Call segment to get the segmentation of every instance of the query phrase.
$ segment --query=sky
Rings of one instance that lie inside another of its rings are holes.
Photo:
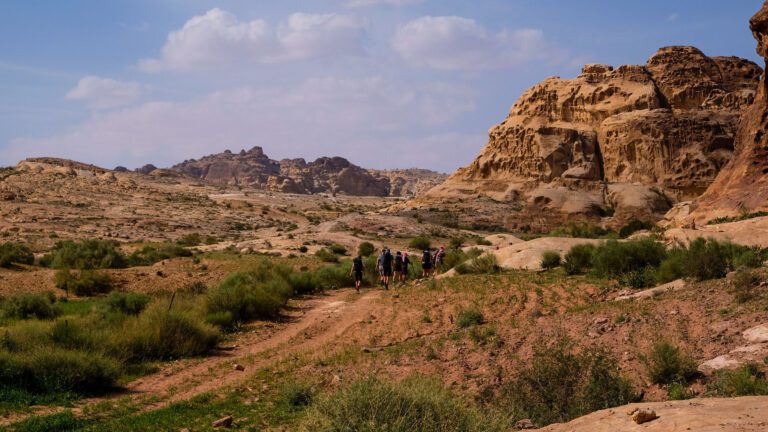
[[[528,87],[549,76],[575,77],[584,63],[643,64],[660,46],[694,45],[709,55],[735,55],[759,61],[747,21],[760,7],[760,0],[648,0],[641,2],[606,0],[220,0],[4,0],[0,5],[0,166],[10,166],[27,157],[54,155],[111,168],[120,165],[132,168],[149,163],[162,167],[228,149],[238,151],[260,145],[271,158],[341,156],[368,168],[428,168],[448,173],[470,163],[486,142],[488,129],[503,120],[514,101]]]

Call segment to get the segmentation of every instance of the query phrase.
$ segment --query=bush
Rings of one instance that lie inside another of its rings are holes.
[[[591,348],[576,354],[568,343],[562,341],[552,347],[539,349],[535,352],[532,360],[521,366],[517,376],[501,389],[500,404],[509,411],[515,419],[529,418],[540,426],[558,422],[566,422],[574,418],[588,413],[629,403],[636,397],[627,379],[619,376],[617,360],[602,348]]]
[[[493,243],[491,241],[481,237],[478,237],[476,241],[476,244],[480,246],[491,246]]]
[[[256,272],[246,273],[234,273],[228,276],[220,285],[209,292],[207,300],[207,313],[212,314],[226,312],[230,313],[233,321],[229,327],[255,319],[274,319],[278,317],[281,309],[294,292],[286,280],[278,277],[268,277],[269,271],[264,275],[264,269]]]
[[[626,225],[619,230],[619,236],[622,238],[626,238],[639,231],[652,229],[653,225],[652,223],[634,219]]]
[[[36,318],[39,319],[52,319],[59,315],[61,311],[48,296],[24,293],[17,294],[0,302],[0,311],[3,317],[9,318],[22,319]]]
[[[484,317],[482,313],[478,309],[473,308],[461,310],[458,314],[457,322],[458,327],[462,328],[466,328],[471,326],[480,325],[484,323]]]
[[[732,282],[733,286],[733,291],[735,298],[738,303],[743,303],[753,299],[757,296],[756,289],[762,281],[761,275],[756,271],[752,269],[742,267],[737,270]]]
[[[43,416],[33,416],[21,422],[15,424],[14,432],[51,432],[72,431],[77,430],[85,426],[86,421],[82,420],[74,415],[70,409],[64,412]]]
[[[458,250],[462,248],[464,240],[464,238],[460,237],[452,237],[449,242],[449,249]]]
[[[314,397],[314,391],[311,386],[295,382],[288,384],[281,389],[279,397],[279,402],[290,411],[298,411],[303,409],[311,404]]]
[[[195,314],[188,307],[178,306],[170,309],[167,302],[156,301],[151,304],[137,317],[131,318],[125,321],[120,332],[121,336],[115,343],[118,354],[128,361],[137,362],[148,360],[166,360],[194,356],[203,354],[215,347],[219,339],[219,332],[212,326],[202,322],[199,316]]]
[[[444,260],[444,268],[453,268],[469,260],[475,259],[483,254],[481,250],[476,248],[472,248],[465,252],[460,249],[447,251]]]
[[[718,396],[724,397],[753,396],[768,395],[768,382],[765,375],[756,364],[750,363],[742,366],[734,370],[720,370],[715,372],[711,381],[708,385],[708,390]]]
[[[27,246],[15,243],[4,243],[0,245],[0,267],[9,267],[15,264],[25,264],[30,265],[34,263],[34,255]]]
[[[117,243],[112,241],[98,240],[86,240],[79,242],[69,241],[65,241],[57,243],[52,251],[41,259],[41,264],[57,269],[93,269],[122,268],[126,266],[126,258],[117,248]]]
[[[112,292],[106,299],[106,303],[110,310],[128,315],[138,315],[145,309],[151,299],[149,296],[140,293],[118,292]]]
[[[655,286],[657,279],[655,269],[649,266],[643,269],[631,271],[620,276],[618,281],[620,285],[638,289]]]
[[[595,248],[595,246],[591,244],[579,244],[572,247],[566,255],[565,254],[563,265],[565,270],[568,275],[572,275],[584,273],[587,269],[591,268],[592,262],[592,258]]]
[[[33,350],[21,353],[10,353],[0,351],[0,387],[8,387],[26,390],[36,394],[72,392],[80,394],[91,394],[105,391],[115,386],[120,370],[120,364],[116,361],[103,356],[97,353],[77,351],[50,347],[39,347]]]
[[[74,272],[67,269],[61,269],[56,272],[55,277],[55,283],[56,287],[64,290],[68,293],[72,292],[78,296],[92,296],[109,292],[112,288],[111,279],[108,274],[91,270],[82,270]]]
[[[656,384],[686,383],[698,375],[697,365],[693,359],[679,348],[666,341],[660,341],[654,345],[651,352],[645,360],[648,374],[651,381]]]
[[[667,391],[668,397],[671,400],[686,400],[695,397],[695,393],[687,388],[684,384],[675,382],[670,384]]]
[[[346,255],[347,251],[346,247],[342,245],[338,244],[331,244],[333,245],[329,246],[329,250],[334,254],[339,255]]]
[[[422,251],[427,250],[431,248],[431,242],[429,238],[425,236],[418,236],[410,240],[409,247],[415,249]]]
[[[178,245],[191,247],[192,246],[197,246],[203,243],[203,239],[201,235],[197,233],[191,233],[185,235],[176,241]]]
[[[687,263],[687,250],[682,248],[674,248],[668,252],[667,257],[661,264],[656,274],[657,280],[661,283],[665,283],[680,279],[686,276],[688,272]]]
[[[500,268],[497,263],[496,256],[491,253],[487,253],[476,258],[466,261],[455,267],[458,274],[490,274],[499,272]]]
[[[399,383],[394,383],[371,378],[356,381],[331,396],[323,398],[307,412],[299,428],[300,431],[327,432],[356,431],[361,432],[408,432],[412,431],[429,432],[457,431],[468,432],[492,432],[504,430],[498,425],[494,423],[490,416],[469,408],[452,394],[438,383],[420,378],[412,378]]]
[[[341,264],[342,265],[326,266],[321,267],[314,271],[315,289],[318,290],[326,290],[337,289],[345,287],[354,286],[354,280],[350,273],[351,264],[348,266]],[[372,267],[366,267],[370,269]]]
[[[303,245],[299,247],[299,252],[302,253],[307,253],[308,251],[308,247]]]
[[[315,254],[315,256],[324,262],[331,263],[338,263],[339,259],[337,255],[325,248],[320,248]]]
[[[374,252],[375,248],[373,244],[369,242],[361,242],[358,248],[358,251],[359,255],[363,257],[367,257],[371,256]]]
[[[135,252],[128,256],[127,261],[130,266],[148,266],[164,260],[180,257],[190,257],[194,254],[189,250],[179,245],[169,244],[165,244],[156,247],[154,246],[145,246],[140,250]]]
[[[550,270],[559,267],[561,264],[561,256],[559,252],[553,251],[545,251],[542,256],[541,265],[545,270]]]
[[[581,238],[602,238],[611,236],[615,237],[615,233],[611,231],[598,226],[585,223],[569,223],[550,232],[549,236]]]
[[[643,270],[647,267],[658,267],[666,256],[666,251],[663,245],[652,239],[647,238],[622,242],[611,240],[595,248],[592,259],[592,266],[597,275],[603,277],[617,277],[633,271]]]

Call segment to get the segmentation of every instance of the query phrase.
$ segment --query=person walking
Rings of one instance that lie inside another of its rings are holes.
[[[388,290],[390,280],[392,276],[393,268],[393,262],[394,258],[389,249],[385,248],[383,258],[382,256],[383,276],[383,281],[385,290]]]
[[[376,271],[378,272],[380,279],[380,284],[384,285],[384,256],[387,248],[383,248],[377,259],[377,265]]]
[[[437,251],[435,254],[434,261],[434,265],[435,269],[440,269],[441,272],[444,262],[445,254],[445,250],[444,246],[441,246]]]
[[[364,265],[363,260],[361,255],[359,255],[353,259],[352,264],[351,272],[355,279],[355,290],[359,293],[361,288],[361,284],[363,279]]]
[[[404,252],[402,258],[402,266],[401,281],[402,283],[406,283],[408,277],[409,267],[411,263],[407,252]]]
[[[426,278],[430,276],[432,267],[432,255],[429,249],[425,249],[423,253],[421,262],[423,271],[422,278]]]
[[[397,251],[394,257],[393,270],[393,282],[400,282],[402,274],[403,268],[402,254],[401,251]]]

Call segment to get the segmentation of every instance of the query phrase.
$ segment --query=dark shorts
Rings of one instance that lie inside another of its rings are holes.
[[[361,271],[355,271],[354,273],[355,281],[358,282],[362,282],[363,278],[363,272]]]
[[[425,263],[422,265],[423,269],[427,270],[431,269],[432,265],[431,263]]]
[[[390,268],[384,268],[382,274],[383,272],[383,276],[392,276],[392,269]]]

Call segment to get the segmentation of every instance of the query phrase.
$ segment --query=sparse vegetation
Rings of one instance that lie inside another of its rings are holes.
[[[191,233],[185,235],[179,239],[178,239],[176,243],[181,246],[197,246],[203,243],[203,238],[200,234],[196,233]]]
[[[601,238],[613,238],[618,237],[616,233],[610,230],[598,226],[585,223],[569,223],[554,230],[549,233],[550,236],[561,237],[586,238],[594,239]]]
[[[30,265],[34,263],[34,255],[28,247],[24,245],[16,243],[2,243],[0,246],[0,267],[9,267],[15,264],[23,264]]]
[[[734,370],[728,370],[726,369],[715,372],[707,387],[709,392],[717,396],[724,397],[751,396],[768,395],[768,381],[764,372],[760,370],[759,366],[754,363],[748,363]]]
[[[428,237],[422,236],[417,236],[410,241],[409,246],[414,249],[421,250],[427,250],[431,248],[431,241]]]
[[[550,270],[559,267],[561,264],[561,256],[559,252],[555,251],[547,251],[542,254],[541,266],[546,270]]]
[[[654,225],[652,223],[635,219],[634,219],[619,230],[619,236],[622,238],[626,238],[639,231],[648,230],[652,229]]]
[[[41,258],[41,265],[57,269],[97,269],[122,268],[126,266],[126,257],[117,249],[117,242],[101,240],[84,240],[79,242],[69,241],[65,241],[57,243],[51,252]]]
[[[106,299],[106,303],[110,311],[122,313],[128,315],[138,315],[144,310],[152,298],[147,295],[138,293],[124,292],[112,292]]]
[[[558,422],[565,422],[590,412],[626,404],[636,397],[629,380],[619,375],[616,359],[605,350],[598,348],[589,348],[577,354],[567,342],[561,341],[552,347],[540,348],[535,352],[532,360],[521,365],[516,377],[502,388],[499,397],[499,404],[516,419],[528,418],[541,426]]]
[[[652,383],[658,384],[687,383],[698,374],[696,362],[687,354],[678,347],[666,341],[659,341],[653,347],[650,353],[645,359],[648,375]]]
[[[316,257],[322,261],[328,263],[338,263],[339,261],[338,255],[335,254],[329,250],[325,248],[320,248],[315,254]]]
[[[592,264],[592,258],[595,248],[595,246],[591,244],[579,244],[572,247],[566,255],[565,254],[563,265],[565,270],[568,275],[580,274],[591,268]]]
[[[112,289],[112,284],[110,276],[106,273],[100,271],[90,270],[80,270],[72,271],[68,269],[60,269],[55,273],[54,280],[56,287],[64,290],[68,293],[73,293],[78,296],[90,296],[107,293]]]
[[[61,310],[55,303],[55,297],[51,295],[49,296],[24,293],[20,293],[5,299],[0,300],[0,316],[4,318],[23,319],[28,319],[32,318],[41,319],[51,319],[61,315]]]
[[[456,323],[459,328],[467,328],[469,327],[483,324],[484,320],[484,317],[481,311],[475,308],[467,308],[459,311]]]
[[[455,267],[457,273],[462,274],[491,274],[499,272],[500,268],[497,263],[496,256],[491,253],[487,253],[472,259],[470,259],[460,264]]]

